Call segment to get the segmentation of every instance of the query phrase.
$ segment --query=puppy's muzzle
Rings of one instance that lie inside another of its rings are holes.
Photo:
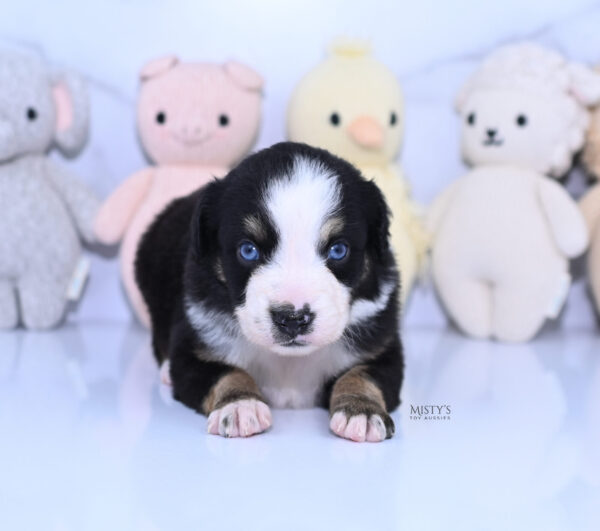
[[[292,338],[311,332],[313,322],[315,317],[314,313],[310,311],[310,307],[306,303],[302,309],[296,309],[291,305],[282,305],[271,308],[271,317],[276,329],[287,337]]]

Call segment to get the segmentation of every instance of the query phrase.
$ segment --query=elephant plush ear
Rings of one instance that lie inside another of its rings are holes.
[[[89,99],[87,90],[84,80],[79,76],[70,72],[61,72],[53,75],[52,80],[52,94],[56,111],[56,120],[54,142],[60,151],[67,156],[74,156],[82,149],[87,139],[89,128]]]

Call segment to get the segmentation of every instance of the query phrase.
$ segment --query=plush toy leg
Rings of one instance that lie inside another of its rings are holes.
[[[487,284],[470,278],[450,278],[446,277],[442,283],[436,282],[439,294],[450,316],[457,326],[467,334],[476,338],[490,338],[492,330],[492,313],[491,290]]]
[[[417,256],[412,245],[409,242],[408,246],[399,250],[395,250],[395,255],[400,273],[401,283],[401,302],[403,306],[405,304],[411,292],[415,279],[417,271]]]
[[[417,274],[418,266],[418,260],[417,251],[414,244],[411,239],[408,231],[401,222],[401,220],[392,218],[390,230],[392,247],[400,273],[401,281],[401,301],[403,306],[410,294]]]
[[[121,261],[121,271],[123,284],[129,301],[136,316],[141,324],[147,328],[150,328],[151,323],[148,309],[135,280],[134,263],[132,259],[128,259],[122,254]]]
[[[600,241],[600,237],[596,234],[596,239],[593,244],[590,251],[588,263],[589,273],[593,293],[597,310],[600,315]]]
[[[47,329],[58,325],[64,315],[66,307],[66,282],[57,282],[55,278],[50,277],[38,271],[33,271],[18,281],[18,288],[23,322],[26,327],[32,329]]]
[[[15,290],[12,284],[6,281],[0,281],[0,329],[8,329],[15,328],[18,323],[18,310]]]
[[[509,342],[525,342],[531,340],[543,326],[548,312],[548,293],[553,293],[547,289],[541,290],[537,293],[531,290],[531,285],[524,285],[507,287],[502,289],[496,289],[494,293],[494,311],[493,334],[498,340]]]

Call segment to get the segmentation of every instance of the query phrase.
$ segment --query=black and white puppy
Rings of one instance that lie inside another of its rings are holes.
[[[403,354],[398,329],[399,278],[388,242],[388,209],[377,185],[364,179],[353,166],[323,150],[301,144],[281,143],[252,155],[223,178],[170,205],[158,216],[141,241],[136,260],[136,278],[151,314],[154,352],[159,363],[168,363],[175,398],[208,417],[208,432],[230,437],[247,436],[265,431],[272,424],[269,406],[299,408],[319,405],[330,409],[330,429],[339,436],[358,441],[380,441],[392,436],[395,427],[388,413],[398,406],[403,373]]]

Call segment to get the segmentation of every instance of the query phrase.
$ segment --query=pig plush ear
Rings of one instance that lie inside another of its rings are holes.
[[[600,101],[600,72],[594,70],[582,64],[576,63],[572,63],[567,66],[569,81],[569,91],[581,104],[587,107],[597,105]]]
[[[244,64],[234,61],[229,61],[223,65],[223,67],[228,76],[239,86],[247,90],[256,91],[260,91],[264,84],[263,78],[254,70]]]
[[[143,82],[155,77],[161,75],[174,67],[179,63],[179,59],[173,55],[158,58],[150,61],[143,66],[139,73],[140,81]]]
[[[87,90],[84,80],[79,76],[70,72],[60,72],[52,75],[52,92],[56,113],[56,118],[54,142],[60,151],[67,156],[74,156],[81,150],[87,139],[89,128],[89,99]]]

